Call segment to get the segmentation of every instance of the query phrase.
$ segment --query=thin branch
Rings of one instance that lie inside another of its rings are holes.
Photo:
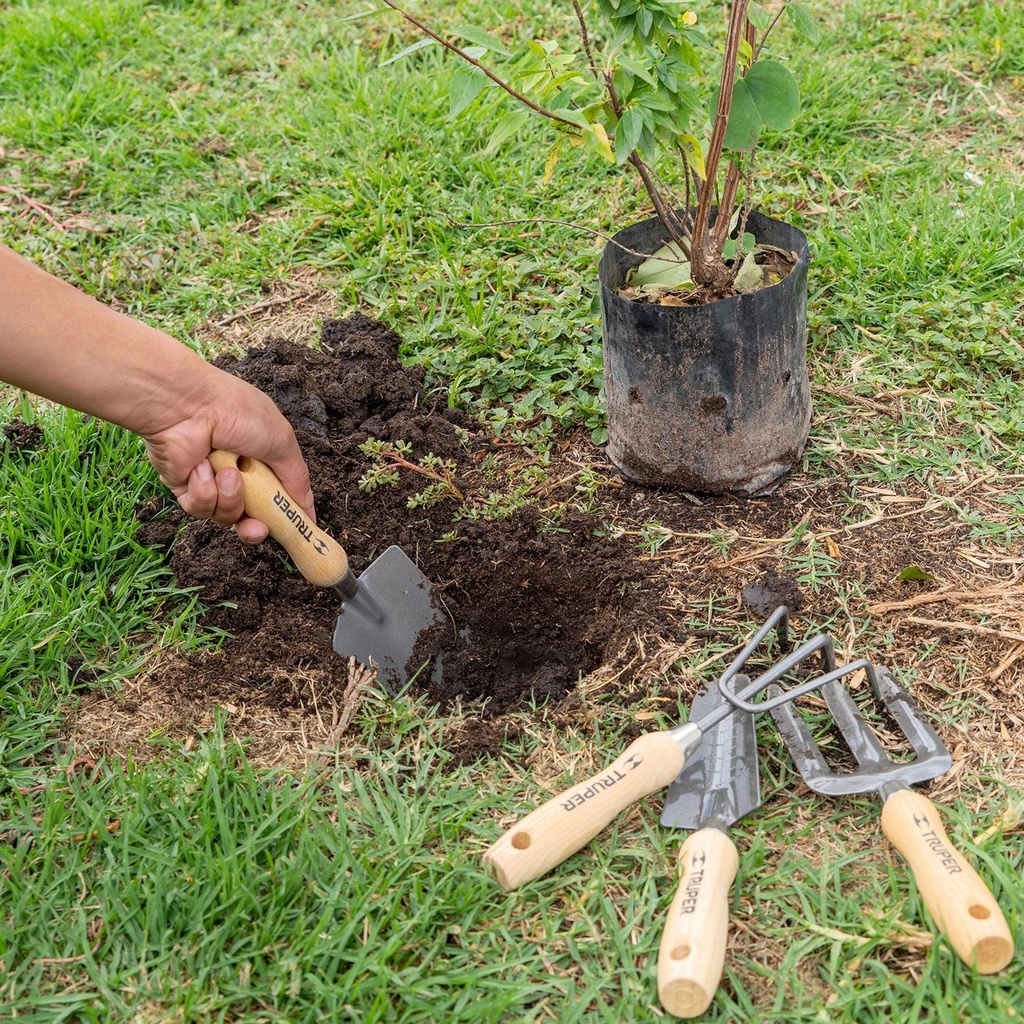
[[[627,161],[635,168],[654,207],[655,212],[670,235],[672,240],[681,246],[685,246],[685,230],[675,213],[665,201],[653,178],[649,168],[636,151],[632,151]]]
[[[571,222],[549,218],[529,218],[480,222],[459,222],[446,215],[452,226],[469,229],[492,227],[507,227],[520,224],[541,224],[545,223],[565,227],[594,236],[628,254],[645,259],[649,258],[651,254],[632,249],[622,244],[603,232]],[[686,262],[681,260],[677,261],[666,256],[665,262]]]
[[[758,59],[767,41],[768,37],[778,22],[787,7],[790,0],[783,0],[783,2],[767,27],[760,41],[754,50],[754,60]]]
[[[719,206],[719,213],[714,228],[716,251],[720,252],[728,233],[732,218],[735,205],[735,198],[740,178],[740,168],[736,160],[730,160],[726,173],[721,200]],[[748,19],[744,26],[744,38],[752,51],[755,40],[755,29],[752,23]],[[745,67],[741,72],[741,77],[745,76],[746,71]]]
[[[518,91],[480,62],[456,45],[447,40],[399,6],[394,0],[382,0],[385,4],[418,29],[466,62],[478,69],[508,94],[534,112],[557,123],[568,127],[575,133],[582,131],[578,124],[540,106]]]
[[[731,108],[740,40],[744,37],[749,0],[733,0],[727,32],[726,48],[723,59],[721,85],[716,113],[708,149],[708,160],[706,166],[706,180],[708,184],[716,181],[719,163],[724,143]],[[714,262],[720,258],[720,251],[705,254],[711,203],[711,189],[707,187],[701,189],[694,226],[694,248],[700,255],[695,268],[697,283],[711,283],[706,279]],[[720,208],[719,219],[724,214]]]
[[[581,40],[591,72],[597,81],[601,81],[602,76],[595,63],[590,42],[589,35],[579,0],[572,0],[572,4],[576,15],[579,26]]]

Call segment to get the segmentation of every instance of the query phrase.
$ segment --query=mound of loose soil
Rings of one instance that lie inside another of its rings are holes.
[[[535,506],[524,505],[497,519],[457,518],[488,498],[478,464],[494,452],[465,416],[424,393],[422,370],[403,367],[397,359],[399,336],[361,316],[325,324],[318,351],[293,344],[271,344],[221,364],[271,395],[295,427],[313,478],[319,524],[345,547],[358,574],[387,546],[397,543],[424,571],[452,624],[430,637],[444,664],[441,679],[427,683],[435,700],[447,706],[455,699],[486,701],[491,711],[504,711],[531,697],[560,697],[605,660],[632,624],[646,575],[627,542],[594,535],[599,522],[572,512],[545,523]],[[198,588],[210,624],[235,634],[216,663],[219,678],[228,662],[234,672],[257,684],[271,670],[318,667],[343,687],[348,667],[332,650],[331,635],[338,608],[333,594],[315,589],[293,572],[274,543],[247,549],[232,535],[208,523],[190,523],[173,544],[172,565],[179,584]],[[428,456],[452,461],[466,504],[449,498],[412,510],[408,500],[430,484],[422,474],[405,469],[398,483],[366,491],[359,486],[370,462],[358,447],[369,438],[409,444],[406,460],[417,466]],[[197,657],[189,668],[190,686],[207,685],[196,671],[205,661]]]

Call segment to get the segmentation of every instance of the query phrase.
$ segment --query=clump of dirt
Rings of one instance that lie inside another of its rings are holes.
[[[4,425],[1,433],[6,449],[13,454],[36,451],[42,447],[44,439],[43,429],[37,424],[29,424],[19,419],[15,419]]]
[[[520,730],[503,722],[476,717],[456,720],[445,730],[445,746],[456,764],[466,764],[499,754],[506,740],[519,738]]]

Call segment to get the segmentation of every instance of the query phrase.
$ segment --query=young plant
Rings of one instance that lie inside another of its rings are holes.
[[[747,264],[742,290],[752,290],[761,283],[743,255],[751,240],[743,237],[755,148],[764,130],[790,129],[799,111],[799,89],[791,70],[766,49],[767,41],[784,14],[804,37],[815,38],[814,23],[803,4],[785,0],[769,9],[751,0],[730,0],[725,26],[716,23],[723,5],[707,0],[572,0],[562,38],[532,38],[514,50],[480,27],[459,26],[442,33],[392,0],[382,0],[426,36],[390,59],[395,61],[431,43],[440,44],[463,61],[452,74],[451,114],[464,112],[488,87],[500,88],[517,103],[496,122],[488,149],[498,146],[534,118],[544,119],[556,134],[545,160],[545,182],[572,147],[587,146],[618,167],[628,167],[636,174],[666,232],[667,246],[656,255],[673,288],[691,288],[695,302],[711,300],[735,292],[737,276]]]
[[[465,500],[462,492],[455,483],[456,466],[453,461],[443,459],[429,452],[419,461],[413,461],[411,443],[401,440],[389,442],[371,438],[359,446],[362,453],[373,459],[370,467],[359,480],[360,489],[370,492],[381,486],[398,486],[402,468],[419,474],[431,481],[424,490],[410,497],[407,503],[409,508],[429,506],[447,498],[454,498],[461,502]]]

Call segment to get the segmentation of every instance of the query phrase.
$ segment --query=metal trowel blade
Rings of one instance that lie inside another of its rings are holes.
[[[387,548],[359,577],[356,594],[344,602],[335,626],[333,646],[336,653],[377,669],[379,682],[394,696],[407,685],[410,671],[415,672],[419,666],[410,664],[423,632],[445,621],[443,610],[435,605],[430,581],[397,545]]]
[[[761,803],[755,716],[742,711],[735,711],[705,733],[701,744],[686,762],[675,780],[670,784],[660,822],[667,827],[695,830],[709,826],[724,829],[758,807]],[[694,698],[689,719],[696,722],[714,712],[725,699],[716,685]]]

